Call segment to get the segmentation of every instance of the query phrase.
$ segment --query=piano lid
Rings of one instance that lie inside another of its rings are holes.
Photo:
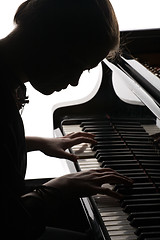
[[[114,76],[116,72],[119,76],[118,75],[118,80],[122,82],[120,83],[123,84],[123,90],[122,92],[124,93],[124,90],[128,88],[135,96],[151,110],[158,119],[160,119],[160,108],[159,103],[160,99],[159,95],[160,91],[160,88],[154,78],[149,81],[136,71],[135,68],[125,61],[124,58],[120,58],[125,66],[117,64],[117,66],[111,63],[107,60],[103,60],[108,67],[113,71],[113,84],[116,88],[117,76],[116,74],[116,80]],[[127,102],[125,99],[126,94],[124,94],[120,97],[120,91],[119,93],[117,88],[117,90],[115,89],[116,93],[123,101]],[[119,65],[120,69],[116,67]],[[118,71],[121,69],[123,71]],[[131,70],[131,71],[128,70],[132,69]],[[138,76],[135,75],[138,74]]]

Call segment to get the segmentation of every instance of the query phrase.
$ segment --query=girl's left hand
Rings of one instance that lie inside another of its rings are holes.
[[[71,133],[63,137],[57,138],[42,138],[42,141],[40,145],[41,146],[39,150],[40,150],[45,154],[52,157],[64,158],[70,160],[74,162],[77,160],[77,156],[68,152],[65,151],[65,150],[74,146],[75,145],[83,143],[89,143],[93,145],[94,145],[97,143],[94,139],[94,135],[89,133],[82,132],[78,132],[76,133]]]

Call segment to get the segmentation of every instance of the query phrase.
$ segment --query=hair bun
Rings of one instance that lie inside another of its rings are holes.
[[[16,13],[14,17],[14,21],[16,24],[20,24],[21,20],[22,22],[25,15],[24,13],[26,12],[26,9],[28,5],[32,0],[28,0],[24,2],[18,7],[18,8]]]

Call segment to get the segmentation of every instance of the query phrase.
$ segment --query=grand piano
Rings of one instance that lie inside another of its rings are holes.
[[[66,214],[70,214],[70,221],[69,217],[61,216],[60,222],[66,222],[68,217],[67,228],[89,233],[93,240],[160,240],[160,146],[158,140],[160,129],[160,39],[160,29],[156,28],[155,29],[121,30],[121,53],[118,59],[112,62],[105,59],[98,65],[100,80],[98,88],[90,98],[79,102],[75,100],[68,103],[58,104],[52,108],[53,130],[55,136],[62,136],[75,131],[84,131],[94,133],[98,143],[94,146],[83,144],[76,146],[69,150],[80,156],[77,164],[67,162],[68,168],[70,172],[83,171],[90,169],[105,168],[110,168],[114,169],[120,173],[130,177],[134,180],[133,186],[127,188],[120,184],[113,186],[107,186],[124,195],[124,199],[120,201],[114,200],[109,197],[101,195],[97,195],[89,198],[82,198],[74,205],[70,206],[72,210],[63,209]]]
[[[92,230],[96,239],[127,240],[153,240],[160,239],[160,147],[154,136],[160,132],[160,64],[159,60],[160,48],[160,29],[149,30],[127,31],[121,33],[122,42],[125,40],[120,57],[112,62],[105,59],[101,64],[102,72],[102,82],[96,94],[89,101],[78,104],[67,106],[62,106],[54,110],[53,117],[53,125],[55,129],[60,129],[63,135],[76,131],[84,131],[94,133],[98,144],[92,147],[85,144],[73,147],[70,151],[75,152],[79,157],[78,163],[75,167],[76,171],[84,171],[88,169],[105,168],[110,168],[114,169],[120,173],[133,178],[134,182],[132,187],[125,188],[121,185],[112,186],[116,192],[124,193],[124,199],[119,202],[104,196],[97,195],[87,199],[81,199],[81,202]],[[123,92],[124,97],[115,87],[118,81],[122,84]],[[127,100],[125,96],[129,91],[132,98]]]

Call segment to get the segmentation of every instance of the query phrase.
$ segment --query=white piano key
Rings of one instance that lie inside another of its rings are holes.
[[[128,235],[127,237],[127,235],[119,236],[113,236],[112,235],[111,240],[137,240],[137,238],[133,233],[132,235]]]
[[[130,230],[123,230],[119,231],[120,230],[116,231],[109,231],[109,235],[112,236],[124,236],[127,235],[125,236],[133,235],[133,232]]]
[[[146,132],[150,135],[155,134],[160,132],[160,130],[156,125],[152,124],[148,125],[142,125]]]
[[[63,125],[63,129],[66,135],[73,132],[78,132],[82,131],[82,129],[78,124],[76,125]]]
[[[114,231],[127,230],[131,230],[133,234],[133,227],[129,225],[113,225],[111,226],[107,226],[107,230],[110,231]]]
[[[125,216],[127,218],[128,215],[124,212],[123,211],[119,212],[120,211],[114,211],[113,213],[112,211],[112,216]],[[104,217],[111,216],[111,212],[101,212],[101,216]]]
[[[125,221],[126,217],[127,216],[113,216],[111,215],[107,217],[102,217],[105,222],[110,221],[122,221],[124,219]]]

